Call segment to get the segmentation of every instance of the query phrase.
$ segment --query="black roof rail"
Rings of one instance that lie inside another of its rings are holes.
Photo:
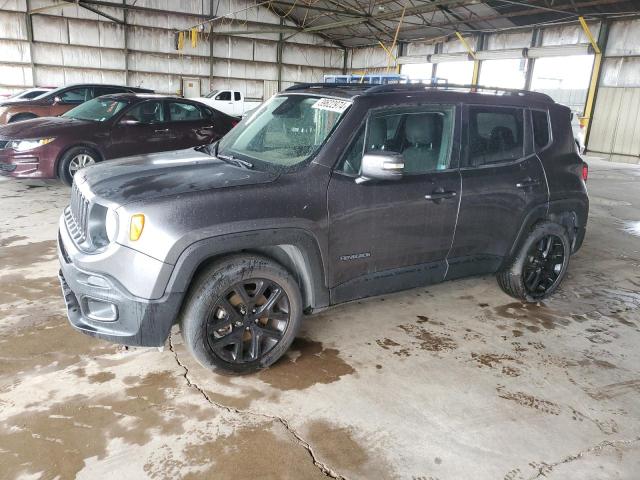
[[[373,84],[365,82],[361,83],[335,83],[306,83],[296,84],[287,88],[283,91],[292,91],[305,89],[317,87],[320,88],[343,88],[362,89],[367,87],[373,85]]]
[[[548,95],[543,93],[533,91],[478,85],[443,83],[399,83],[377,84],[363,82],[361,83],[305,83],[297,84],[287,88],[285,91],[291,91],[315,88],[354,89],[363,89],[364,95],[374,94],[400,92],[404,91],[437,90],[457,90],[461,89],[468,90],[472,92],[482,92],[527,97],[554,104],[554,100]]]
[[[440,83],[399,83],[397,84],[389,84],[373,86],[365,91],[365,94],[386,93],[406,91],[425,90],[431,89],[436,90],[461,89],[468,89],[474,92],[482,91],[483,92],[490,92],[534,98],[548,102],[555,102],[549,95],[534,91],[495,87],[479,85]]]

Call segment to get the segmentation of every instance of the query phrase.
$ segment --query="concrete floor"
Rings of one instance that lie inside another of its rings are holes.
[[[29,478],[243,478],[308,479],[327,477],[371,479],[384,478],[432,479],[639,478],[640,461],[640,167],[593,161],[589,183],[592,207],[585,247],[572,260],[568,278],[553,299],[538,306],[524,306],[501,292],[492,276],[466,279],[341,306],[307,320],[289,355],[269,370],[251,377],[222,377],[204,370],[187,355],[178,331],[174,331],[166,350],[122,348],[76,333],[67,324],[56,276],[55,238],[58,214],[68,200],[69,190],[53,182],[0,180],[0,479]]]

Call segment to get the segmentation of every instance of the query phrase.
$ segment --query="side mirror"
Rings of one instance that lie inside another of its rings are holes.
[[[58,96],[56,96],[55,98],[54,96],[53,103],[54,105],[62,103],[62,99]]]
[[[356,183],[360,184],[372,180],[397,180],[402,178],[405,165],[402,154],[391,152],[377,152],[373,153],[368,153],[363,156],[361,164],[361,175],[356,179]]]

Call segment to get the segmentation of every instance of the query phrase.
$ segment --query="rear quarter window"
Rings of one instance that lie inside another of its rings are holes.
[[[549,116],[547,111],[536,110],[532,110],[532,117],[534,140],[536,151],[545,148],[550,143],[551,137]]]

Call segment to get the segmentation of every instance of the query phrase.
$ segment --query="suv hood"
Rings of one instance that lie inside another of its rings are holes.
[[[0,137],[11,139],[19,139],[40,138],[59,135],[67,132],[73,128],[75,133],[78,127],[89,125],[99,125],[99,122],[92,122],[60,117],[40,117],[36,118],[8,124],[0,127]]]
[[[105,162],[79,171],[74,180],[79,185],[87,182],[91,192],[108,203],[119,205],[166,196],[171,196],[209,189],[267,183],[277,179],[278,174],[246,169],[229,164],[191,148],[181,150],[129,157]]]

